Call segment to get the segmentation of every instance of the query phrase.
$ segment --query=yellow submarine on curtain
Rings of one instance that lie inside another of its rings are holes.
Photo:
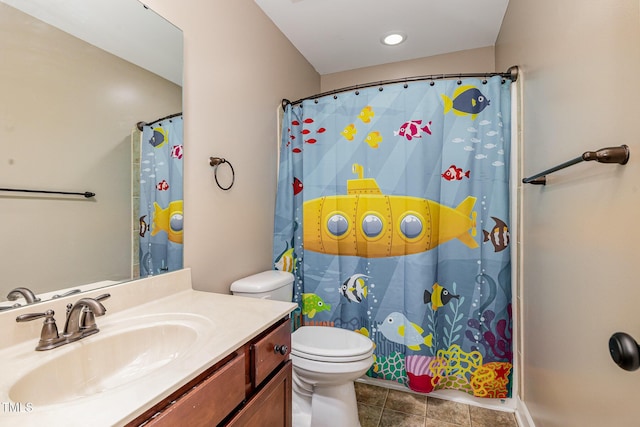
[[[294,301],[300,304],[304,325],[323,325],[353,330],[370,338],[375,344],[374,363],[367,375],[396,381],[418,392],[429,392],[439,389],[455,389],[478,397],[505,398],[511,395],[512,361],[512,328],[509,230],[510,81],[495,77],[487,80],[475,79],[429,81],[387,85],[308,100],[286,107],[283,120],[274,239],[274,268],[295,274]]]

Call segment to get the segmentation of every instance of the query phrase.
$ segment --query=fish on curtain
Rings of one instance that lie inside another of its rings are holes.
[[[456,389],[478,397],[503,398],[511,396],[512,360],[512,328],[509,235],[510,83],[495,77],[487,80],[472,79],[394,84],[314,99],[286,107],[283,122],[274,233],[274,268],[292,272],[296,278],[293,300],[301,306],[304,325],[325,325],[353,330],[368,336],[375,344],[375,361],[368,376],[396,381],[416,391],[427,392],[439,389]]]
[[[138,216],[140,223],[140,273],[143,277],[181,269],[183,265],[183,176],[183,119],[181,114],[143,126],[140,159],[140,203]]]

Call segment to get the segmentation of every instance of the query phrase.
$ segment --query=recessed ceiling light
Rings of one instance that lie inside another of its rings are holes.
[[[391,46],[397,45],[405,41],[407,37],[406,36],[405,34],[399,32],[395,32],[393,33],[389,33],[385,35],[381,38],[381,42],[386,45]]]

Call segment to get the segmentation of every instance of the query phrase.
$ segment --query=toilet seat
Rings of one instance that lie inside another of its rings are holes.
[[[373,351],[373,342],[368,338],[356,332],[335,327],[313,326],[303,326],[298,329],[292,334],[291,343],[291,354],[303,358],[311,360],[339,363],[359,361],[370,357]]]

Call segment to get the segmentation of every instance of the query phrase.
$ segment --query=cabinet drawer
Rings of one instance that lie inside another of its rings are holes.
[[[244,381],[245,377],[245,358],[244,353],[240,353],[234,358],[167,408],[159,415],[150,421],[147,426],[172,426],[183,425],[192,427],[199,426],[208,426],[217,425],[243,401],[245,397]]]
[[[289,360],[289,356],[291,344],[291,326],[289,321],[284,321],[282,324],[264,337],[251,345],[251,377],[253,387],[258,387],[271,373],[275,369],[281,364]]]

